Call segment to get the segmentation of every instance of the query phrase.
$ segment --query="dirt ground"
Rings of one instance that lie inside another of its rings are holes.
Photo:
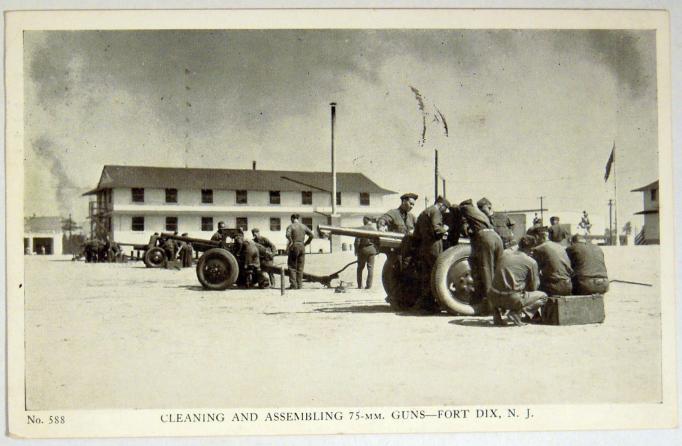
[[[494,327],[490,317],[421,316],[392,313],[385,302],[380,277],[383,255],[379,257],[373,290],[350,289],[344,294],[307,283],[307,288],[280,295],[279,289],[206,292],[200,287],[193,268],[180,271],[146,269],[142,263],[114,264],[87,264],[62,257],[26,256],[25,311],[27,409],[59,409],[209,407],[391,406],[531,403],[655,402],[661,399],[661,356],[659,256],[657,247],[606,248],[610,278],[653,283],[653,287],[614,283],[606,298],[606,321],[603,325]],[[328,274],[354,259],[351,253],[307,256],[307,271]],[[354,282],[354,266],[344,273],[342,279]]]

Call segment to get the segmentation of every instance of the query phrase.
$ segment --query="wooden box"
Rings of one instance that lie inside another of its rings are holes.
[[[573,325],[603,323],[605,319],[604,298],[602,294],[595,294],[593,295],[559,296],[550,296],[547,301],[542,310],[542,320],[544,324],[555,325]]]

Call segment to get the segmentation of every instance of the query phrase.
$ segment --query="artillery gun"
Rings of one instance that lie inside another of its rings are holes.
[[[166,240],[174,240],[192,244],[193,250],[204,253],[199,257],[196,269],[197,278],[205,289],[218,291],[230,289],[234,284],[248,286],[252,284],[257,284],[261,287],[268,287],[267,273],[278,274],[288,274],[288,269],[271,264],[274,254],[260,244],[250,241],[258,250],[261,263],[260,271],[256,271],[245,266],[243,246],[244,248],[243,232],[239,229],[224,229],[223,234],[233,241],[219,241],[185,237],[169,233],[162,233],[155,242],[155,246],[148,248],[145,254],[145,264],[150,267],[161,267],[167,259],[165,250],[161,247]],[[320,283],[326,287],[331,287],[332,280],[338,279],[341,272],[356,262],[351,262],[338,271],[328,275],[303,274],[303,281]]]
[[[319,225],[318,230],[324,234],[376,239],[379,253],[385,253],[387,258],[382,271],[382,284],[389,298],[389,302],[395,310],[405,310],[415,303],[421,292],[414,244],[411,236],[400,233]],[[471,254],[471,245],[460,240],[443,242],[452,244],[439,255],[431,272],[431,289],[433,294],[444,309],[453,314],[466,315],[475,315],[480,313],[479,305],[473,305],[471,301],[474,294],[474,282],[468,260]]]

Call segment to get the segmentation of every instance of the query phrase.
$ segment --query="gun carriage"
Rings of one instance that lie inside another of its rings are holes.
[[[387,258],[382,271],[382,283],[390,304],[397,310],[403,310],[410,307],[420,295],[419,268],[413,238],[407,234],[321,225],[317,228],[322,233],[374,239],[380,253],[386,254]],[[467,241],[451,238],[444,241],[446,249],[439,255],[432,270],[430,283],[432,292],[441,305],[451,314],[474,315],[481,313],[479,306],[471,304],[474,291],[474,282],[468,260],[471,254],[471,248]]]
[[[249,287],[255,285],[262,287],[269,286],[268,274],[288,274],[288,269],[273,264],[274,253],[259,244],[252,241],[244,242],[242,230],[236,229],[223,229],[224,241],[209,240],[180,236],[169,233],[161,233],[151,247],[147,247],[144,257],[145,265],[152,268],[162,267],[168,259],[166,251],[163,247],[167,240],[179,242],[191,243],[194,250],[203,253],[199,258],[196,268],[197,278],[204,288],[210,290],[225,290],[237,285]],[[303,274],[303,281],[320,283],[326,287],[331,287],[332,280],[338,279],[341,272],[356,262],[351,262],[338,271],[328,275]],[[260,268],[247,266],[245,248],[246,244],[253,244],[257,250],[260,262]]]

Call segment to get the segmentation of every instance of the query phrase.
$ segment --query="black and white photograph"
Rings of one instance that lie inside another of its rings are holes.
[[[141,11],[118,15],[58,12],[8,13],[7,79],[16,82],[7,99],[7,259],[10,434],[22,437],[430,432],[674,427],[677,423],[674,355],[673,208],[668,17],[664,11],[519,12],[507,15],[467,11],[305,11],[295,15],[281,11],[184,12],[146,13],[147,27],[140,26]],[[130,424],[102,424],[117,415]]]

